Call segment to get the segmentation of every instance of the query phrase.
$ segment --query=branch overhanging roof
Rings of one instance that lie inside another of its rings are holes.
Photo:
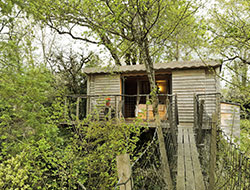
[[[169,71],[179,69],[185,69],[204,68],[214,68],[222,66],[220,62],[210,61],[173,61],[171,62],[160,63],[154,64],[154,67],[155,71],[162,71],[167,70]],[[115,73],[129,73],[142,72],[146,72],[145,65],[143,64],[139,65],[132,65],[116,66],[100,67],[84,68],[83,71],[86,74],[96,74]]]

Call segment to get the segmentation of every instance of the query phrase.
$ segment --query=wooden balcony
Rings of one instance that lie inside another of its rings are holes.
[[[151,102],[151,97],[148,93],[144,95],[69,95],[65,97],[64,116],[65,120],[68,123],[73,124],[77,121],[81,121],[89,115],[94,119],[101,121],[112,119],[123,119],[126,123],[131,123],[139,119],[141,122],[146,124],[150,127],[154,127],[154,121],[153,110]],[[158,95],[159,102],[158,109],[160,116],[161,121],[164,128],[169,127],[169,118],[175,122],[173,123],[178,123],[178,115],[177,98],[175,95],[163,94]]]

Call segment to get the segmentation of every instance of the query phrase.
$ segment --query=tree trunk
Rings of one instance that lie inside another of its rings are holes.
[[[117,50],[114,48],[112,43],[110,39],[104,34],[101,34],[100,32],[100,37],[102,41],[105,46],[109,51],[110,52],[112,57],[114,60],[116,65],[121,66],[121,63],[119,58],[117,54]]]
[[[149,40],[145,39],[140,43],[141,52],[143,52],[143,59],[146,70],[150,85],[152,103],[153,113],[155,119],[155,123],[157,131],[157,133],[159,141],[159,145],[162,163],[163,174],[164,180],[168,187],[168,189],[172,190],[173,188],[172,178],[171,178],[169,165],[168,160],[163,133],[159,114],[158,107],[159,102],[157,94],[157,88],[155,76],[155,72],[153,66],[153,62],[150,55],[149,50],[148,41]]]

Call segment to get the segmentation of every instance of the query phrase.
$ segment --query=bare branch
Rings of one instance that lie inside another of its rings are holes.
[[[223,62],[232,61],[237,60],[235,59],[240,59],[238,60],[242,61],[242,63],[250,65],[250,62],[238,55],[237,55],[233,57],[227,57],[226,55],[227,59],[224,59]]]
[[[48,26],[56,31],[60,34],[67,34],[71,36],[71,38],[76,39],[74,40],[79,40],[94,44],[100,44],[100,42],[90,40],[90,39],[80,37],[76,36],[73,34],[72,34],[71,30],[69,31],[62,31],[55,27],[51,24],[47,23]]]

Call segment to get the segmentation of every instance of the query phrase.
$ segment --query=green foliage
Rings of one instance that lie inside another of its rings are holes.
[[[210,11],[211,17],[208,24],[208,29],[211,33],[210,34],[210,43],[209,52],[211,57],[216,56],[221,59],[224,65],[225,75],[227,82],[225,93],[225,98],[233,102],[237,102],[241,104],[241,108],[245,118],[249,113],[249,109],[250,101],[249,97],[250,93],[249,89],[250,85],[249,71],[249,48],[250,43],[249,39],[250,33],[249,10],[249,1],[241,0],[243,1],[224,0],[218,1],[217,5]]]
[[[245,119],[243,120],[242,118],[241,122],[241,126],[240,143],[240,149],[244,152],[245,152],[248,157],[250,157],[250,120]]]
[[[59,129],[57,125],[62,117],[62,99],[58,98],[52,98],[56,95],[53,88],[53,76],[43,67],[24,66],[12,74],[2,69],[0,95],[1,115],[0,119],[1,141],[0,188],[5,189],[78,189],[78,183],[83,184],[90,189],[105,189],[113,187],[117,181],[116,166],[116,155],[126,152],[132,154],[139,138],[141,128],[136,124],[127,125],[124,123],[118,123],[112,120],[105,122],[92,121],[90,116],[86,119],[80,125],[73,127],[74,131],[63,129]]]
[[[122,122],[114,120],[104,121],[106,122],[101,121],[99,122],[91,120],[87,118],[78,126],[76,128],[77,133],[74,136],[74,141],[77,145],[81,147],[81,154],[83,155],[82,159],[85,164],[86,180],[87,178],[86,187],[88,189],[110,189],[116,185],[117,181],[116,156],[123,153],[129,153],[133,158],[134,151],[136,147],[136,143],[138,142],[142,127],[137,124],[126,124]]]
[[[52,91],[52,88],[50,84],[52,79],[50,74],[44,67],[36,68],[29,66],[25,67],[20,65],[16,70],[13,66],[11,71],[5,70],[3,69],[0,75],[1,76],[0,101],[0,107],[1,111],[0,122],[1,130],[6,130],[11,127],[11,134],[15,134],[15,138],[18,136],[22,136],[31,135],[43,129],[44,119],[49,114],[44,105],[47,103],[49,95]],[[23,127],[22,131],[18,130]]]
[[[101,44],[105,46],[117,64],[121,64],[121,58],[132,59],[133,64],[134,62],[144,64],[142,58],[146,52],[142,47],[142,42],[147,40],[150,45],[150,53],[155,62],[167,60],[188,59],[192,57],[192,48],[202,46],[202,41],[204,32],[196,16],[194,16],[200,6],[199,1],[188,1],[184,0],[172,1],[159,0],[155,1],[148,1],[142,0],[138,1],[132,0],[126,1],[122,0],[114,1],[106,1],[92,0],[81,2],[73,0],[65,2],[59,1],[43,0],[31,1],[15,0],[14,2],[20,6],[22,10],[26,11],[28,15],[32,15],[36,19],[41,21],[60,32],[69,34],[75,39],[74,26],[78,27],[77,31],[81,30],[81,36],[77,36],[77,39],[90,43]]]

